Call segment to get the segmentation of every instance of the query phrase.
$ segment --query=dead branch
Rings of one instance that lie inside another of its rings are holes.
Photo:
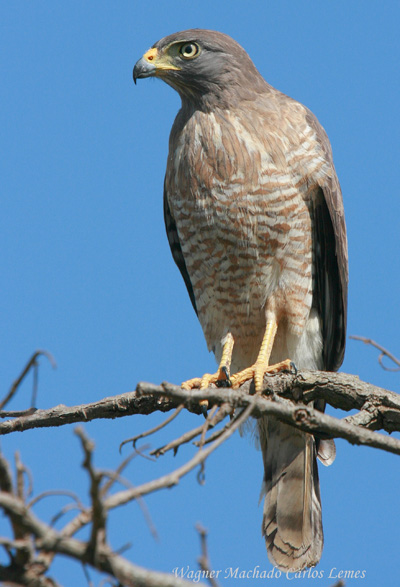
[[[253,406],[253,416],[257,418],[266,415],[271,416],[290,425],[323,438],[343,438],[354,444],[365,445],[381,449],[396,454],[400,454],[400,440],[371,431],[367,428],[377,429],[378,424],[377,414],[376,413],[371,426],[371,417],[365,422],[366,429],[351,422],[353,417],[341,420],[320,412],[304,404],[297,404],[278,396],[272,396],[268,399],[259,395],[244,395],[240,391],[230,390],[208,389],[210,390],[192,391],[190,398],[185,397],[185,391],[174,386],[164,390],[163,392],[180,399],[178,401],[197,402],[206,399],[210,405],[223,401],[235,407]],[[399,409],[400,396],[393,394],[396,401],[396,409]],[[387,408],[379,406],[379,410],[393,410],[393,406]],[[397,412],[396,418],[400,413]]]
[[[8,393],[2,401],[0,401],[0,410],[2,410],[6,404],[10,401],[15,394],[23,380],[32,368],[34,369],[34,379],[32,399],[31,403],[33,407],[36,399],[37,391],[37,368],[38,364],[37,360],[40,356],[44,356],[48,359],[51,364],[53,368],[56,368],[56,363],[52,355],[48,351],[44,350],[35,351],[25,366],[21,373],[13,383]]]
[[[352,335],[348,338],[355,340],[363,342],[374,347],[380,351],[380,355],[378,357],[378,361],[382,368],[387,371],[396,372],[400,371],[400,360],[397,358],[389,351],[373,340],[369,338],[364,337],[360,336]],[[388,357],[391,361],[397,365],[397,368],[392,368],[388,367],[383,364],[383,358],[384,356]]]
[[[173,450],[175,455],[179,447],[189,442],[201,434],[203,436],[209,428],[213,428],[225,418],[229,410],[222,406],[215,415],[215,412],[219,406],[215,405],[208,413],[206,421],[201,425],[190,431],[185,432],[182,436],[171,441],[167,444],[151,451],[150,455],[160,456],[164,454],[169,450]]]
[[[92,529],[90,538],[87,547],[88,552],[90,557],[96,562],[101,548],[106,546],[106,528],[107,512],[103,505],[100,492],[100,484],[103,477],[102,473],[95,470],[92,461],[92,456],[94,449],[94,443],[90,441],[84,432],[83,428],[79,427],[75,429],[75,434],[79,437],[85,457],[82,465],[88,473],[90,481],[90,491],[92,515]]]
[[[124,440],[120,445],[120,453],[123,446],[127,444],[132,442],[133,448],[135,448],[138,440],[153,434],[165,427],[179,415],[183,408],[183,405],[179,405],[176,409],[173,414],[172,414],[162,422],[156,426],[134,437]]]
[[[105,502],[106,507],[109,509],[125,504],[138,496],[143,496],[163,488],[169,488],[178,484],[181,478],[206,460],[210,454],[232,435],[247,419],[252,413],[254,408],[252,404],[244,409],[232,420],[228,429],[206,449],[200,448],[193,458],[177,469],[157,479],[141,485],[137,487],[119,492],[110,496]]]
[[[327,437],[343,438],[354,444],[363,444],[400,454],[400,440],[371,432],[380,429],[389,433],[400,430],[400,395],[362,381],[356,376],[340,373],[302,371],[296,374],[284,373],[265,377],[264,397],[250,395],[251,383],[245,383],[238,391],[227,388],[189,391],[168,383],[158,385],[140,382],[135,391],[108,398],[89,404],[71,407],[61,405],[49,410],[38,410],[33,414],[0,423],[0,435],[39,427],[58,426],[74,422],[84,422],[100,418],[115,418],[135,414],[147,414],[157,411],[165,412],[177,408],[182,404],[189,412],[201,414],[200,400],[208,400],[209,406],[228,404],[232,408],[254,406],[253,416],[271,415],[303,430]],[[341,420],[316,411],[311,406],[316,399],[322,399],[332,406],[347,411],[356,409],[359,413]],[[292,400],[291,402],[278,401],[278,398]]]
[[[21,472],[25,469],[18,460],[17,481],[15,489],[8,463],[0,456],[0,506],[11,521],[14,529],[14,539],[3,539],[2,544],[10,556],[10,566],[0,566],[0,580],[14,581],[14,584],[44,587],[56,584],[52,579],[44,576],[56,554],[63,554],[105,573],[116,579],[121,586],[137,586],[178,587],[191,584],[175,576],[146,570],[131,563],[110,548],[106,539],[106,523],[108,511],[127,502],[164,487],[170,487],[178,483],[181,477],[189,472],[198,465],[203,466],[206,459],[221,443],[228,439],[234,432],[252,414],[253,406],[249,405],[238,413],[231,421],[229,427],[206,449],[200,448],[189,462],[167,475],[138,487],[126,489],[109,496],[100,487],[101,481],[107,476],[104,471],[95,470],[92,457],[94,445],[80,428],[76,432],[80,439],[84,456],[83,466],[87,473],[90,484],[91,507],[80,512],[72,523],[68,523],[60,532],[36,518],[26,501]],[[91,524],[91,532],[88,542],[79,541],[71,536],[86,524]],[[116,481],[120,472],[110,475]],[[16,550],[17,556],[12,556],[12,550]]]
[[[40,410],[0,423],[0,434],[99,418],[114,418],[132,414],[145,414],[157,411],[176,410],[165,422],[131,440],[135,442],[155,432],[168,423],[184,409],[197,414],[202,414],[201,401],[210,407],[206,422],[157,450],[158,455],[196,438],[198,450],[190,460],[168,474],[135,487],[121,479],[121,471],[143,447],[131,455],[114,472],[95,470],[92,457],[94,446],[81,429],[77,431],[84,455],[84,467],[89,479],[90,507],[85,507],[74,499],[73,508],[79,508],[75,518],[58,531],[35,517],[30,506],[40,498],[27,501],[31,488],[25,489],[25,479],[28,470],[17,457],[17,470],[15,483],[5,460],[0,456],[0,507],[11,521],[14,537],[2,539],[1,544],[10,557],[10,565],[0,567],[0,579],[21,585],[56,586],[56,582],[46,575],[55,556],[63,554],[103,572],[125,586],[178,586],[191,584],[176,576],[149,571],[135,565],[120,555],[121,551],[112,550],[107,541],[107,518],[111,510],[155,491],[176,485],[182,477],[199,466],[201,477],[204,473],[204,464],[209,455],[231,436],[248,417],[272,416],[293,426],[323,437],[341,437],[352,443],[372,446],[400,455],[400,440],[375,432],[380,429],[387,431],[400,430],[400,396],[393,392],[370,385],[351,375],[332,373],[304,371],[296,374],[285,373],[266,377],[264,395],[254,395],[251,384],[247,383],[237,390],[213,388],[206,390],[184,390],[177,386],[166,383],[159,385],[140,383],[134,392],[104,399],[95,403],[74,407],[58,406],[50,410]],[[333,406],[345,410],[357,409],[356,414],[343,419],[334,418],[313,409],[313,401],[323,399]],[[205,534],[201,533],[202,555],[199,561],[203,573],[202,577],[214,585],[208,558]],[[90,535],[87,543],[74,539],[74,534],[86,525],[90,525]],[[235,414],[228,423],[209,434],[209,430],[221,423],[229,415]],[[123,486],[111,495],[109,491],[115,482]]]
[[[1,491],[0,496],[0,506],[8,516],[12,516],[34,536],[37,547],[46,552],[62,554],[91,566],[114,577],[123,585],[127,587],[188,587],[191,583],[167,574],[148,570],[131,563],[114,552],[105,544],[98,544],[97,556],[93,557],[86,543],[73,538],[67,538],[40,520],[28,509],[23,501],[16,496]],[[0,566],[0,580],[9,580],[13,574],[14,581],[21,585],[28,584],[22,582],[23,572],[18,573],[18,569]],[[43,582],[42,586],[47,586],[55,583]]]
[[[207,530],[199,523],[195,526],[199,534],[201,543],[201,555],[198,559],[198,561],[200,568],[203,573],[203,577],[207,579],[211,587],[219,587],[219,583],[215,580],[215,572],[212,571],[209,559],[208,551],[207,538]]]

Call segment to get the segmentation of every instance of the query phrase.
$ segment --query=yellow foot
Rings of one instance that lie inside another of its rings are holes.
[[[220,367],[216,373],[212,374],[205,373],[201,378],[194,378],[186,381],[181,384],[182,389],[190,390],[196,388],[203,389],[207,389],[212,384],[214,384],[221,387],[225,386],[229,386],[230,382],[228,370],[224,367]]]
[[[232,354],[234,343],[234,339],[231,333],[228,332],[224,340],[221,359],[217,373],[211,374],[205,373],[202,378],[196,378],[185,381],[181,385],[182,389],[190,390],[195,388],[206,389],[212,384],[214,384],[220,387],[231,387],[230,374],[230,369]],[[203,400],[199,402],[203,409],[203,413],[205,413],[208,406],[208,400]]]
[[[267,366],[261,362],[257,362],[250,367],[232,375],[230,379],[232,387],[235,389],[239,387],[245,382],[254,378],[256,394],[262,392],[264,374],[269,373],[276,373],[281,371],[290,370],[294,367],[292,360],[288,359],[276,364]]]
[[[190,390],[196,388],[203,389],[207,389],[212,383],[220,387],[229,387],[231,386],[228,369],[225,367],[220,367],[216,373],[212,374],[205,373],[201,378],[194,378],[186,381],[181,384],[182,389]],[[202,410],[205,416],[208,408],[208,400],[204,399],[199,402]]]

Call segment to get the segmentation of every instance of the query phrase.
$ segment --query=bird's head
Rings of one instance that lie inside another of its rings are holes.
[[[183,101],[228,102],[233,99],[243,99],[244,95],[249,93],[249,87],[253,91],[265,91],[265,82],[255,67],[245,50],[229,36],[215,31],[196,29],[191,29],[165,37],[153,45],[136,64],[133,70],[133,78],[135,82],[138,78],[158,77],[178,91]]]

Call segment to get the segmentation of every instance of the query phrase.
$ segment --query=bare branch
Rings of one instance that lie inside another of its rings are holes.
[[[114,577],[123,585],[127,587],[188,587],[193,584],[165,573],[150,571],[131,563],[115,553],[105,544],[98,545],[97,556],[92,558],[92,554],[88,551],[86,543],[72,538],[67,538],[40,520],[25,506],[24,502],[15,496],[2,492],[0,492],[0,505],[8,515],[15,518],[28,530],[35,536],[38,547],[48,552],[63,554],[81,562],[90,564],[95,568]],[[0,566],[0,580],[7,579],[6,568]],[[18,584],[29,584],[20,582],[20,576],[18,576]],[[42,583],[42,585],[48,587],[51,583]]]
[[[52,355],[48,351],[44,350],[37,350],[32,356],[27,363],[19,376],[13,383],[8,393],[4,399],[0,403],[0,410],[2,410],[6,404],[10,401],[15,394],[19,387],[22,382],[31,369],[37,367],[37,361],[38,357],[42,355],[46,357],[50,362],[53,368],[56,368],[56,363]],[[33,401],[36,399],[37,387],[37,372],[34,378],[33,396],[32,401],[32,406],[34,405]]]
[[[49,587],[57,584],[51,579],[44,575],[56,555],[63,554],[80,562],[84,565],[89,565],[117,580],[118,585],[131,586],[181,587],[192,584],[172,575],[146,570],[131,563],[109,547],[106,540],[106,522],[108,507],[106,495],[100,488],[100,482],[106,475],[104,471],[97,471],[93,464],[93,442],[85,435],[81,429],[77,429],[84,454],[84,467],[88,474],[90,481],[91,508],[85,511],[87,523],[91,523],[91,533],[88,542],[81,542],[67,535],[66,530],[58,531],[37,518],[25,501],[25,492],[21,486],[23,467],[19,464],[16,487],[14,488],[10,471],[4,459],[0,459],[0,479],[1,483],[0,506],[16,528],[17,532],[14,539],[6,538],[0,540],[1,544],[10,555],[10,566],[0,566],[0,581],[5,580],[16,585],[26,585],[30,587]],[[251,412],[251,408],[243,411],[226,437],[227,439],[234,430]],[[139,487],[132,499],[139,498],[143,490]],[[204,451],[198,461],[204,460],[210,451]],[[120,494],[113,494],[113,499]],[[129,459],[125,459],[124,467]],[[79,528],[75,524],[75,531]]]
[[[176,409],[173,414],[166,418],[163,422],[156,426],[134,437],[125,440],[121,443],[120,448],[120,453],[123,446],[128,443],[132,442],[134,448],[136,447],[136,443],[138,440],[153,434],[162,429],[177,417],[182,410],[184,405],[179,405]]]
[[[381,351],[381,352],[378,358],[379,363],[383,369],[387,371],[396,372],[400,371],[400,360],[395,357],[392,353],[371,339],[360,336],[352,335],[348,337],[354,340],[358,340],[370,345]],[[389,368],[383,364],[383,357],[386,356],[394,363],[399,366],[395,368]]]
[[[101,472],[96,471],[92,463],[92,455],[94,448],[94,443],[87,438],[82,427],[74,429],[81,442],[85,456],[83,466],[88,472],[90,480],[90,494],[92,505],[92,532],[87,547],[92,557],[96,560],[98,555],[99,548],[106,545],[106,528],[107,512],[100,495],[100,484],[103,476]]]
[[[206,449],[199,449],[193,458],[183,465],[170,473],[132,489],[122,491],[109,497],[105,502],[106,507],[110,509],[126,503],[137,497],[151,493],[160,489],[172,487],[178,484],[181,478],[206,460],[211,453],[226,440],[230,437],[239,426],[245,422],[252,413],[254,408],[253,405],[248,405],[236,418],[232,420],[229,428],[212,444]]]
[[[116,508],[140,497],[164,488],[169,488],[177,485],[182,477],[204,462],[213,451],[232,435],[237,428],[252,414],[253,406],[251,405],[239,413],[230,423],[230,425],[218,439],[206,449],[202,449],[198,450],[194,457],[177,469],[157,479],[148,482],[136,487],[118,492],[110,496],[102,502],[107,511]],[[89,508],[80,513],[64,527],[60,534],[67,537],[73,535],[84,526],[91,522],[91,509]]]
[[[400,396],[392,392],[360,381],[358,377],[341,373],[303,371],[297,374],[283,373],[265,377],[265,394],[275,401],[266,401],[266,397],[248,395],[251,388],[250,383],[245,383],[239,390],[213,388],[208,390],[184,390],[177,386],[166,383],[159,385],[144,383],[138,384],[136,391],[105,399],[95,403],[72,407],[58,406],[49,410],[37,410],[33,415],[3,422],[0,426],[0,434],[40,427],[61,425],[72,421],[120,417],[132,414],[144,414],[175,409],[182,404],[190,412],[201,413],[200,401],[207,400],[209,406],[227,404],[233,409],[237,407],[245,407],[251,404],[254,408],[254,416],[271,415],[305,431],[322,436],[343,438],[354,444],[363,444],[400,454],[400,441],[394,438],[371,433],[370,430],[400,431]],[[306,405],[321,398],[334,407],[344,410],[358,409],[360,413],[343,420],[333,418],[314,410]],[[287,399],[303,402],[298,405],[276,401],[278,395]]]
[[[272,396],[269,400],[262,396],[243,395],[240,391],[226,390],[222,391],[218,389],[207,390],[191,390],[191,398],[186,398],[187,402],[199,402],[205,399],[212,405],[217,402],[227,402],[233,406],[241,407],[253,405],[253,416],[257,418],[266,415],[273,416],[279,420],[305,431],[326,438],[343,438],[354,444],[360,444],[382,449],[395,454],[400,454],[400,440],[365,429],[346,421],[329,416],[303,404],[296,405],[282,397]],[[185,391],[180,388],[169,388],[168,393],[179,401],[184,399]],[[393,395],[396,401],[397,410],[399,410],[400,396]],[[389,408],[379,407],[374,409],[393,411],[394,404]],[[396,411],[396,418],[400,417],[400,410]],[[374,420],[374,428],[376,425],[377,416]]]
[[[172,449],[175,455],[179,447],[186,443],[188,443],[199,435],[205,433],[210,428],[214,427],[226,417],[228,411],[222,406],[216,415],[214,415],[218,407],[216,404],[208,413],[206,421],[198,427],[186,432],[180,437],[157,449],[151,451],[150,455],[154,455],[158,457],[164,454],[168,451]],[[199,446],[201,446],[200,442]]]
[[[176,408],[183,402],[186,410],[198,414],[202,412],[198,402],[202,399],[208,399],[219,406],[226,402],[233,407],[247,404],[240,401],[249,394],[251,384],[245,383],[237,392],[230,389],[219,389],[187,391],[168,383],[157,385],[143,382],[138,384],[136,391],[106,398],[97,402],[73,407],[59,406],[46,410],[38,410],[30,415],[0,423],[0,435],[39,427],[60,426],[68,423],[88,421],[101,418],[115,418],[135,414],[148,414],[157,411],[165,412]],[[275,374],[264,379],[265,388],[264,392],[268,395],[275,394],[307,404],[317,399],[323,399],[332,406],[347,411],[354,409],[361,411],[353,423],[374,430],[382,429],[388,432],[400,431],[400,396],[392,392],[361,381],[357,376],[340,373],[302,371],[296,375],[287,373]],[[335,429],[328,430],[329,426],[326,421],[322,430],[316,429],[315,423],[321,419],[318,413],[314,425],[307,429],[304,421],[302,429],[314,432],[323,432],[332,436],[336,434]],[[263,413],[268,413],[268,408],[265,404]],[[352,436],[347,439],[356,441],[356,437]],[[339,437],[347,438],[340,433]]]
[[[84,508],[78,497],[74,492],[66,490],[49,490],[43,492],[37,496],[28,503],[28,507],[32,507],[41,500],[48,497],[57,496],[63,496],[68,497],[74,500],[76,508],[80,509]]]
[[[201,555],[198,559],[199,566],[203,573],[203,578],[206,578],[211,586],[212,587],[219,587],[219,585],[215,578],[215,573],[211,569],[208,552],[207,541],[207,530],[199,523],[195,526],[200,536],[201,546]]]

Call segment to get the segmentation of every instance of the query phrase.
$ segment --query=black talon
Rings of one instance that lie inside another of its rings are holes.
[[[217,387],[220,388],[230,388],[232,385],[230,380],[218,380],[216,383]]]
[[[294,362],[292,360],[290,363],[290,367],[294,372],[295,376],[296,375],[298,374],[298,370]]]
[[[217,383],[217,387],[221,388],[225,388],[233,386],[232,385],[232,383],[230,379],[230,374],[229,370],[227,366],[220,367],[226,378],[225,380],[218,380]]]
[[[200,406],[201,410],[201,412],[203,415],[206,420],[208,415],[207,412],[207,406],[205,404],[201,404]]]

